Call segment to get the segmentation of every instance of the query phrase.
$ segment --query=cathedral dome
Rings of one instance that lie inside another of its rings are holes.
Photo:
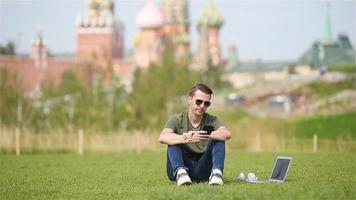
[[[202,14],[199,18],[198,21],[198,23],[201,27],[201,25],[213,27],[220,27],[224,22],[224,18],[215,5],[212,0],[210,0],[208,4],[205,8]]]
[[[147,0],[144,7],[143,8],[139,13],[137,16],[136,20],[136,24],[141,28],[156,28],[161,26],[163,22],[163,19],[161,11],[158,8],[152,0]]]

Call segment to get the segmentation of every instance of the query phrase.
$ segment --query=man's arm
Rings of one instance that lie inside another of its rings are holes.
[[[212,132],[210,136],[210,138],[215,140],[226,141],[230,139],[231,138],[231,134],[229,130],[224,126],[222,126],[217,129],[217,130]]]
[[[182,144],[187,143],[187,140],[184,139],[183,135],[179,135],[173,132],[174,131],[170,128],[164,128],[160,134],[159,138],[159,142],[163,144],[172,145],[178,144]]]
[[[159,138],[159,142],[163,144],[171,145],[180,144],[184,144],[194,142],[196,142],[209,139],[209,135],[204,134],[202,134],[207,132],[205,131],[189,131],[181,135],[174,133],[172,129],[170,128],[164,128],[160,134]]]

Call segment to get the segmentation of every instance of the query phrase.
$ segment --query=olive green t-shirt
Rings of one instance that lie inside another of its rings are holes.
[[[173,115],[165,124],[165,128],[169,128],[173,130],[174,133],[181,135],[185,132],[202,130],[204,126],[205,125],[214,127],[214,130],[216,130],[224,124],[216,117],[207,113],[204,113],[202,120],[199,126],[195,128],[192,126],[188,118],[187,111],[177,114]],[[200,142],[184,144],[185,147],[191,151],[198,154],[202,153],[206,151],[209,140],[205,140],[207,141],[200,141]]]

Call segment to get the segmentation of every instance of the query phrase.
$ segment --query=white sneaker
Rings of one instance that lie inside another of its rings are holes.
[[[211,174],[209,180],[209,185],[223,185],[222,174],[221,170],[219,169],[214,169]]]
[[[176,177],[177,181],[177,185],[179,186],[184,185],[190,185],[192,182],[186,170],[182,168],[178,170]]]

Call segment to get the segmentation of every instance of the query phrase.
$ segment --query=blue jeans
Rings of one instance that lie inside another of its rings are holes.
[[[224,167],[225,153],[225,142],[223,141],[212,140],[208,144],[207,150],[203,154],[199,156],[195,159],[191,158],[183,148],[183,145],[168,145],[167,156],[167,174],[168,178],[172,181],[176,181],[176,174],[179,168],[183,168],[187,169],[187,171],[191,179],[196,182],[207,181],[211,173],[212,169],[219,169],[223,172]]]

